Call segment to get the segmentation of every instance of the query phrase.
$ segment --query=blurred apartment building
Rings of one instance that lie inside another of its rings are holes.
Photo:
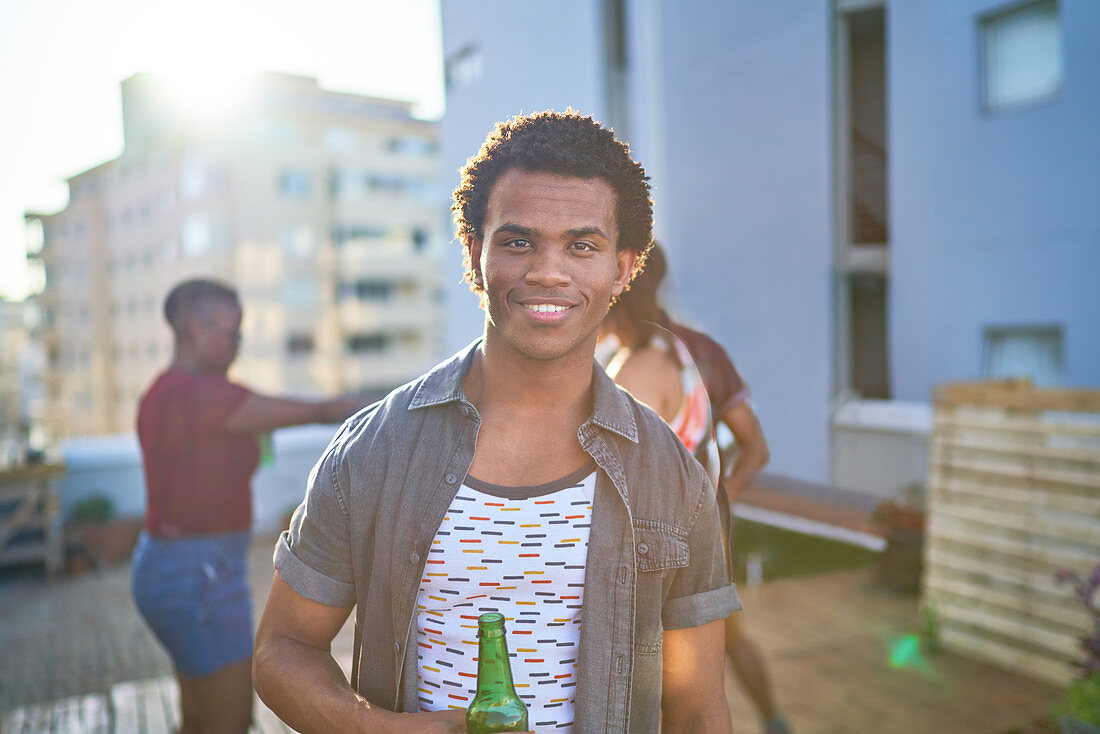
[[[122,82],[124,152],[119,156],[69,179],[70,203],[58,213],[26,215],[32,233],[29,257],[43,266],[46,286],[38,298],[47,363],[45,422],[53,438],[132,431],[136,405],[144,388],[170,360],[171,338],[160,309],[168,289],[186,276],[214,276],[237,286],[244,304],[243,345],[232,374],[260,391],[308,394],[383,390],[409,379],[439,356],[442,326],[440,251],[444,241],[434,125],[411,116],[411,103],[326,91],[312,78],[266,72],[206,116],[179,99],[158,78],[140,73]]]
[[[1027,376],[1044,386],[1100,385],[1100,299],[1095,281],[1100,269],[1100,207],[1095,206],[1100,163],[1096,124],[1100,116],[1100,4],[1090,0],[786,0],[782,2],[729,2],[714,0],[564,0],[551,5],[478,0],[448,0],[442,7],[448,109],[439,129],[444,170],[452,170],[474,151],[493,122],[520,112],[572,106],[612,125],[646,167],[654,187],[656,230],[670,252],[672,310],[725,344],[749,383],[773,452],[769,471],[893,496],[923,477],[932,388],[942,382],[1012,376]],[[479,316],[472,307],[450,311],[459,339],[473,330]],[[532,28],[559,43],[530,44]]]
[[[33,337],[35,311],[30,302],[8,300],[0,297],[0,470],[26,461],[28,449],[42,449],[38,420],[42,405],[42,386],[41,375],[44,359],[41,347]]]

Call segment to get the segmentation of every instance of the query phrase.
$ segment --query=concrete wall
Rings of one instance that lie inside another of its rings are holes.
[[[709,332],[725,345],[754,392],[754,402],[773,451],[769,471],[812,481],[828,482],[829,405],[831,365],[830,273],[832,261],[830,151],[830,21],[828,5],[817,0],[792,0],[781,3],[734,3],[693,1],[664,4],[666,184],[656,192],[668,217],[672,310]]]
[[[449,0],[441,3],[444,59],[450,59],[455,52],[470,45],[476,46],[481,58],[481,77],[447,90],[447,109],[440,126],[441,185],[449,192],[458,184],[458,169],[477,151],[494,124],[512,116],[551,108],[562,110],[570,106],[602,120],[605,115],[603,84],[600,4],[594,0],[563,0],[550,3],[517,3],[506,0]],[[462,248],[456,240],[447,250],[443,267],[446,304],[446,345],[449,352],[456,351],[482,333],[484,318],[475,298],[461,278]]]
[[[928,403],[862,400],[849,402],[837,410],[833,422],[833,483],[841,487],[867,492],[884,499],[900,499],[920,505],[923,501],[928,465],[928,446],[933,420],[932,409]]]
[[[1094,42],[1100,32],[1100,4],[1089,0],[1061,0],[1064,39],[1064,91],[1056,101],[1008,112],[988,113],[981,109],[979,15],[1007,5],[999,0],[908,1],[890,3],[888,15],[888,116],[891,164],[890,208],[892,215],[890,318],[890,352],[896,399],[927,400],[935,383],[980,376],[984,328],[989,325],[1060,324],[1065,336],[1066,382],[1076,386],[1100,384],[1100,300],[1095,275],[1100,271],[1100,207],[1096,206],[1100,153],[1096,136],[1100,119],[1100,56]]]

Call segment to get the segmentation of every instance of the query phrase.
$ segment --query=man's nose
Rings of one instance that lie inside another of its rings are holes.
[[[568,272],[566,257],[563,253],[544,249],[537,252],[529,262],[530,264],[526,277],[528,283],[545,287],[554,287],[568,284],[571,279]]]

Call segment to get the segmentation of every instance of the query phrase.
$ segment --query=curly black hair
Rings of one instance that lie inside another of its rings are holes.
[[[645,269],[635,277],[628,292],[624,292],[610,310],[604,325],[619,338],[623,346],[633,349],[640,348],[649,342],[656,326],[671,330],[671,320],[661,304],[659,290],[668,272],[667,259],[659,243],[654,241],[648,253]]]
[[[216,280],[205,278],[196,278],[183,281],[175,285],[166,297],[163,308],[165,318],[174,332],[179,335],[188,321],[196,316],[200,309],[211,303],[226,303],[240,308],[240,301],[236,290],[230,285]]]
[[[629,147],[590,116],[584,116],[570,108],[563,112],[548,110],[514,118],[496,125],[476,155],[468,159],[461,171],[461,181],[453,193],[453,210],[458,239],[465,244],[470,236],[481,237],[490,192],[501,175],[514,168],[532,172],[541,172],[586,179],[598,178],[607,182],[617,195],[616,220],[619,230],[617,249],[634,249],[637,254],[631,278],[642,272],[652,241],[652,203],[648,176],[642,166],[632,159]],[[483,290],[475,281],[469,249],[464,247],[465,279],[476,294]]]

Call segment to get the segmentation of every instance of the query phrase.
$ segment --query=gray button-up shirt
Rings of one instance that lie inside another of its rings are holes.
[[[275,566],[283,580],[302,596],[325,605],[356,607],[356,645],[351,685],[372,703],[395,710],[417,711],[414,606],[430,544],[472,462],[481,417],[462,391],[463,380],[479,341],[346,422],[311,472],[306,498],[274,551]],[[586,567],[574,723],[576,732],[657,732],[659,722],[663,630],[693,627],[722,619],[741,607],[735,588],[728,578],[713,488],[707,476],[658,415],[623,392],[594,364],[594,410],[578,432],[578,441],[598,466]]]

